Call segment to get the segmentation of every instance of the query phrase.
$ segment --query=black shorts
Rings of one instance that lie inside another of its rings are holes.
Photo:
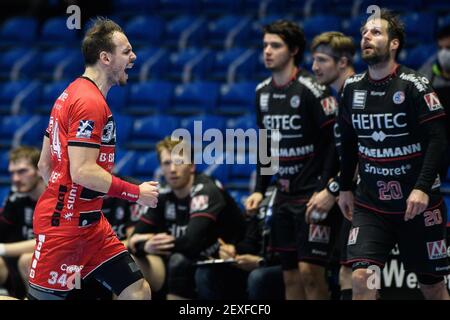
[[[317,224],[308,224],[305,220],[306,204],[308,199],[302,199],[277,195],[277,198],[273,207],[273,213],[271,225],[271,244],[272,250],[280,253],[281,262],[284,270],[288,270],[298,268],[298,262],[307,262],[322,266],[326,266],[330,263],[331,256],[342,216],[337,205],[332,208],[325,220]]]
[[[338,241],[339,243],[339,256],[340,254],[339,260],[340,264],[346,266],[351,267],[351,264],[348,262],[347,245],[350,231],[352,227],[352,223],[349,219],[343,218]]]
[[[423,213],[406,222],[402,214],[379,214],[356,205],[352,221],[353,227],[350,232],[348,243],[348,257],[353,269],[366,268],[370,265],[376,265],[383,267],[393,247],[398,243],[400,254],[400,259],[404,264],[406,270],[414,272],[419,275],[442,276],[450,273],[450,268],[446,242],[447,237],[446,232],[447,213],[445,203],[441,201],[430,207]]]

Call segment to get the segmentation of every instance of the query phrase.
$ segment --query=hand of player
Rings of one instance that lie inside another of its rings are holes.
[[[246,200],[245,204],[245,208],[248,214],[252,215],[256,213],[258,208],[260,204],[263,199],[263,194],[259,192],[255,192],[249,196]]]
[[[157,205],[159,192],[158,191],[158,182],[150,181],[149,182],[145,182],[139,185],[140,193],[139,198],[137,201],[137,203],[142,205],[152,207],[150,208],[155,208]]]
[[[171,254],[171,250],[174,246],[174,244],[175,238],[171,235],[164,233],[159,233],[155,235],[150,239],[145,242],[144,250],[149,254],[162,255],[167,255]]]
[[[243,270],[247,271],[251,271],[259,267],[259,262],[261,259],[261,257],[249,254],[244,254],[242,255],[237,255],[235,258],[237,262],[237,267]]]
[[[418,215],[424,211],[425,211],[428,206],[429,202],[429,196],[425,193],[422,191],[417,189],[413,189],[408,198],[406,202],[407,206],[406,211],[404,216],[404,220],[407,221],[412,219],[417,215]]]
[[[305,214],[305,218],[306,222],[310,224],[319,222],[325,219],[328,213],[335,203],[336,199],[327,189],[323,189],[323,190],[319,192],[314,194],[310,199],[307,204],[307,209]],[[313,217],[311,213],[316,212],[322,216],[319,218]]]
[[[354,197],[352,192],[350,191],[341,191],[339,194],[338,204],[345,218],[346,218],[351,221],[353,216],[354,206]]]
[[[236,255],[236,250],[234,245],[225,243],[222,239],[219,238],[220,247],[219,250],[219,257],[222,259],[227,259],[234,258]]]
[[[131,236],[128,241],[128,246],[133,253],[135,253],[136,249],[136,244],[140,242],[149,240],[149,239],[155,235],[152,234],[135,234]]]

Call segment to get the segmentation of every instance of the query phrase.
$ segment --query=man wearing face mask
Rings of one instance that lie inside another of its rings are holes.
[[[430,84],[434,89],[439,98],[440,101],[444,108],[447,115],[449,114],[450,108],[450,24],[440,28],[436,36],[437,44],[439,49],[436,55],[431,58],[421,67],[420,72],[424,74],[430,81]],[[440,172],[441,177],[446,177],[447,173],[447,168],[450,163],[450,149],[447,149],[446,158]],[[450,138],[450,118],[447,116],[447,137]]]

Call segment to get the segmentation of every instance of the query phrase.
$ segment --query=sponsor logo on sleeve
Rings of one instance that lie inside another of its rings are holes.
[[[209,197],[206,195],[197,195],[191,199],[190,207],[190,211],[191,213],[199,211],[202,211],[207,209],[209,205]]]
[[[88,139],[91,137],[92,131],[93,131],[95,122],[91,120],[80,120],[79,125],[76,136],[78,138],[84,138]]]
[[[325,114],[326,115],[328,116],[336,113],[337,111],[337,103],[336,99],[332,96],[331,96],[321,100],[321,104]]]
[[[424,98],[426,103],[430,111],[435,111],[443,108],[436,93],[434,92],[426,94],[425,93]]]

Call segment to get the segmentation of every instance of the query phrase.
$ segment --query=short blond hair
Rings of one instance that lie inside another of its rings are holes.
[[[192,153],[191,147],[189,143],[179,139],[175,139],[169,136],[167,136],[162,140],[157,143],[156,148],[158,159],[161,163],[161,153],[165,150],[172,152],[173,149],[180,144],[186,145],[184,147]],[[181,147],[181,151],[185,150]],[[183,156],[183,153],[179,155]]]
[[[20,146],[13,149],[9,152],[9,162],[16,162],[23,159],[29,160],[30,164],[37,168],[40,156],[40,152],[37,148],[30,146]]]
[[[317,36],[312,40],[311,47],[311,52],[314,52],[321,45],[327,46],[332,50],[335,55],[334,59],[342,57],[348,57],[349,65],[353,65],[353,57],[356,51],[356,49],[352,38],[340,32],[334,31],[325,32]]]

